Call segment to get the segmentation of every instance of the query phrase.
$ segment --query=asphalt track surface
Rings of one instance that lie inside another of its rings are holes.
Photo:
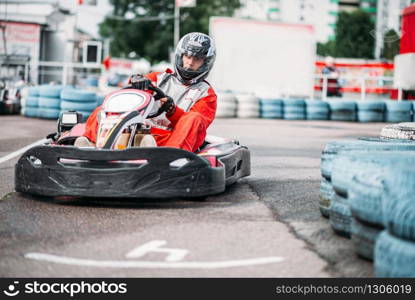
[[[378,136],[384,123],[367,124],[325,121],[297,121],[250,119],[217,119],[209,130],[209,134],[237,139],[251,150],[252,174],[231,187],[223,194],[209,197],[203,202],[180,199],[158,200],[139,199],[135,200],[115,199],[57,199],[30,196],[14,192],[14,167],[18,157],[0,163],[0,277],[373,277],[372,264],[356,256],[350,240],[336,236],[318,210],[318,200],[320,176],[320,154],[326,143],[335,140],[353,139],[360,136]],[[12,116],[0,116],[0,159],[44,137],[55,130],[56,122]]]

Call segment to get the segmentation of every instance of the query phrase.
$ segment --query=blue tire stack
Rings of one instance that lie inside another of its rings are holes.
[[[385,121],[390,123],[411,122],[412,120],[412,103],[406,101],[402,101],[386,100],[385,102],[386,108]]]
[[[283,102],[284,119],[289,120],[305,120],[306,116],[306,112],[305,101],[302,99],[284,99]]]
[[[331,120],[340,121],[356,121],[356,102],[354,101],[334,100],[332,100],[328,102],[330,106],[331,116]]]
[[[379,138],[363,138],[356,141],[345,141],[329,143],[323,151],[321,165],[323,189],[320,193],[331,202],[328,208],[330,223],[335,231],[341,235],[350,236],[358,255],[366,259],[374,261],[375,275],[381,277],[415,277],[415,172],[412,166],[415,164],[415,142],[411,140],[391,140]],[[327,216],[327,205],[323,211]]]
[[[52,85],[43,85],[39,87],[39,104],[38,117],[48,119],[58,119],[60,112],[60,101],[61,103],[60,95],[63,87],[59,85],[54,86]]]
[[[415,179],[415,174],[412,165],[402,159],[402,163],[390,165],[384,178],[384,191],[382,200],[383,222],[386,229],[381,233],[376,241],[375,250],[375,275],[379,277],[415,277]]]
[[[382,101],[359,101],[357,102],[358,114],[358,121],[361,122],[383,122],[384,118],[385,107],[385,103]]]
[[[27,97],[24,109],[24,116],[29,117],[38,117],[39,96],[39,87],[35,86],[36,87],[30,87],[28,90],[28,97]]]
[[[84,122],[92,112],[97,106],[97,98],[95,93],[87,91],[74,89],[67,89],[62,91],[61,96],[61,101],[60,108],[62,112],[71,110],[76,111],[82,113]]]
[[[305,101],[306,105],[306,116],[307,120],[329,120],[330,116],[330,108],[328,103],[323,101],[313,100],[307,100]]]
[[[98,106],[102,105],[105,99],[105,96],[103,95],[98,95],[97,93],[96,97],[97,101],[97,106]]]
[[[260,108],[261,118],[276,119],[282,119],[283,117],[283,101],[279,99],[263,98],[261,99],[260,100]]]

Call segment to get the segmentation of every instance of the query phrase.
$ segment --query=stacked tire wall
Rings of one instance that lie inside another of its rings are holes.
[[[39,100],[38,117],[46,119],[58,119],[60,112],[60,106],[61,100],[60,95],[63,88],[62,86],[45,85],[39,87]]]
[[[217,104],[216,117],[223,118],[235,118],[237,113],[237,100],[235,96],[231,93],[218,93],[217,96]]]
[[[92,112],[97,106],[97,99],[96,94],[92,92],[74,89],[67,89],[62,91],[61,96],[62,101],[60,107],[61,112],[69,111],[73,110],[82,113],[84,121],[86,120]]]
[[[279,99],[267,98],[261,98],[260,101],[260,114],[262,118],[275,119],[282,119],[284,114],[283,111],[283,101]]]
[[[306,118],[306,105],[305,100],[301,99],[285,99],[287,100],[283,100],[283,105],[284,119],[289,120],[305,120]]]
[[[237,117],[240,118],[259,118],[260,116],[260,105],[259,98],[253,95],[245,94],[241,94],[236,96],[237,100]]]
[[[321,167],[320,210],[323,216],[330,218],[330,224],[335,232],[342,236],[349,237],[354,246],[357,255],[368,260],[374,260],[375,275],[382,277],[415,277],[415,171],[412,167],[415,163],[415,141],[409,140],[374,138],[363,138],[359,140],[332,142],[326,145],[321,157]]]
[[[31,87],[29,88],[28,89],[28,95],[24,102],[24,104],[22,107],[22,114],[27,117],[38,117],[39,97],[39,87]]]
[[[82,113],[84,121],[86,120],[93,110],[98,106],[102,104],[105,97],[102,95],[97,95],[93,92],[76,89],[70,86],[50,85],[41,85],[41,86],[28,87],[28,95],[22,102],[22,115],[29,117],[34,117],[48,119],[58,119],[61,113],[65,111],[74,110]]]
[[[349,100],[345,99],[324,101],[320,100],[294,99],[285,99],[269,97],[259,97],[249,94],[235,95],[230,92],[217,92],[218,99],[217,117],[222,118],[255,118],[297,120],[326,120],[356,122],[389,122],[393,123],[404,122],[412,122],[415,118],[414,114],[415,108],[415,102],[407,101],[381,100],[376,101],[372,100],[358,101],[360,100]]]

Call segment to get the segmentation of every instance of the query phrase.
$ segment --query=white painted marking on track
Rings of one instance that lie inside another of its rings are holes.
[[[42,139],[20,149],[9,154],[5,156],[0,158],[0,163],[2,163],[14,158],[15,157],[20,155],[27,151],[29,149],[35,146],[45,143],[48,140],[46,139]]]
[[[68,265],[73,265],[87,267],[116,268],[142,268],[153,269],[157,268],[174,269],[174,268],[181,269],[215,269],[224,268],[241,267],[266,264],[277,263],[281,262],[285,260],[283,257],[267,257],[248,259],[221,261],[217,261],[205,262],[201,261],[197,262],[196,261],[190,262],[181,262],[133,261],[102,260],[96,260],[84,259],[40,253],[26,253],[25,258],[30,259]]]
[[[165,260],[171,262],[176,262],[181,260],[187,255],[189,251],[185,249],[159,248],[163,246],[168,243],[163,240],[153,240],[134,249],[125,255],[128,258],[138,258],[143,256],[151,252],[155,252],[164,253],[168,254]]]

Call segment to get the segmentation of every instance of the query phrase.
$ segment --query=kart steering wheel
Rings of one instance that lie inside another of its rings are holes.
[[[152,84],[150,84],[148,88],[148,89],[156,93],[153,96],[155,100],[155,101],[159,101],[162,98],[168,97],[167,96],[161,89],[157,87]],[[162,114],[164,111],[161,106],[158,111],[150,116],[149,114],[147,118],[153,118],[158,116]],[[132,86],[128,86],[123,89],[136,89]]]
[[[157,87],[152,84],[150,84],[149,89],[150,90],[154,91],[155,93],[153,97],[154,97],[155,101],[159,101],[162,98],[168,97],[167,96],[161,89]],[[149,119],[156,117],[160,115],[164,112],[164,108],[163,110],[161,106],[156,113],[152,114],[147,116],[147,118],[151,118]]]

